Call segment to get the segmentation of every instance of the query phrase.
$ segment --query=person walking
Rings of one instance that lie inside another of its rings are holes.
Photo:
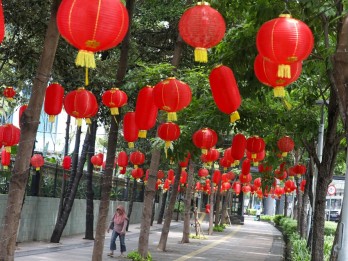
[[[118,236],[120,240],[120,250],[121,252],[120,257],[125,257],[126,248],[125,241],[125,237],[126,229],[128,222],[128,218],[125,211],[124,206],[120,205],[116,208],[116,212],[114,215],[107,232],[109,233],[111,229],[112,230],[112,234],[110,244],[110,250],[111,252],[107,254],[108,256],[112,257],[114,256],[114,252],[116,249],[116,240]]]

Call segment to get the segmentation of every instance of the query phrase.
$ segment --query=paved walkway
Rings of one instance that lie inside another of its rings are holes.
[[[252,217],[246,217],[244,225],[235,225],[227,227],[223,232],[214,232],[213,235],[207,236],[208,222],[202,222],[201,226],[206,239],[190,239],[190,243],[186,244],[181,244],[183,222],[172,222],[165,253],[156,249],[160,238],[162,225],[154,224],[151,228],[149,240],[149,250],[154,261],[182,261],[186,260],[233,261],[283,261],[284,244],[281,233],[269,223],[265,222],[254,221]],[[86,261],[91,260],[93,248],[93,241],[82,239],[83,235],[71,237],[63,237],[60,244],[56,244],[45,242],[34,242],[20,243],[14,257],[16,261],[38,261],[42,260],[49,261],[53,260],[72,261]],[[140,228],[140,224],[131,224],[126,236],[127,252],[137,250]],[[113,257],[113,258],[106,256],[109,251],[110,234],[106,234],[103,260],[107,261],[120,260],[127,260],[127,258]],[[117,245],[116,256],[119,252],[119,240]],[[191,232],[194,233],[193,227]]]

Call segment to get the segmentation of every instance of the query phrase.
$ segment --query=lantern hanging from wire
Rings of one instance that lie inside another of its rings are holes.
[[[120,170],[126,169],[126,168],[128,164],[128,156],[126,152],[124,151],[122,151],[118,154],[117,159],[117,165],[119,166]]]
[[[142,152],[138,151],[135,151],[130,154],[130,161],[134,166],[135,169],[139,167],[138,166],[143,164],[145,160],[145,156]]]
[[[3,167],[4,170],[7,170],[11,162],[11,153],[5,150],[7,149],[3,148],[1,152],[1,163]]]
[[[44,164],[44,159],[42,155],[40,154],[34,154],[31,158],[31,162],[30,160],[31,165],[35,168],[36,171],[39,171],[40,169]]]
[[[154,101],[157,107],[162,110],[166,111],[168,114],[168,121],[176,121],[177,117],[176,112],[180,111],[189,105],[192,97],[192,93],[189,85],[173,77],[172,77],[160,82],[154,86],[153,93]]]
[[[139,130],[136,123],[135,118],[135,112],[128,112],[124,115],[123,122],[123,132],[124,138],[128,143],[128,147],[130,148],[134,148],[134,142],[137,141],[138,137]]]
[[[177,140],[180,136],[180,127],[176,124],[172,122],[167,122],[160,125],[159,125],[157,133],[160,138],[165,141],[165,148],[164,148],[166,156],[167,158],[167,151],[170,147],[173,141]]]
[[[230,122],[232,123],[240,119],[239,114],[237,110],[241,104],[241,98],[236,80],[235,79],[233,72],[228,66],[219,65],[212,70],[209,77],[210,86],[215,103],[220,111],[230,115]]]
[[[12,124],[7,124],[0,126],[0,141],[3,146],[5,146],[5,148],[7,152],[11,152],[11,146],[17,145],[20,139],[20,129],[15,126]]]
[[[291,137],[287,136],[284,136],[278,140],[277,145],[279,149],[282,153],[282,157],[286,157],[288,152],[292,151],[294,148],[294,142]]]
[[[250,153],[251,151],[251,158],[254,159],[257,157],[257,153],[258,153],[265,149],[265,143],[263,139],[261,137],[257,136],[252,136],[247,139],[246,148]]]
[[[118,45],[123,39],[128,31],[129,19],[127,10],[120,0],[107,0],[103,1],[93,0],[88,1],[88,5],[85,0],[63,0],[59,7],[57,15],[57,23],[58,29],[63,38],[70,44],[77,48],[79,51],[75,61],[76,65],[86,68],[86,85],[88,85],[88,68],[96,68],[95,64],[94,53],[112,48]]]
[[[217,133],[213,130],[209,128],[204,128],[199,130],[194,133],[192,138],[195,146],[201,149],[203,154],[207,154],[208,149],[209,149],[216,145],[218,138]]]
[[[231,151],[231,155],[235,160],[235,164],[239,164],[239,161],[243,158],[245,154],[246,144],[246,138],[243,134],[239,133],[235,135],[234,136],[232,140]]]
[[[71,156],[67,156],[69,155],[65,156],[64,157],[62,162],[62,166],[64,170],[70,170],[71,166],[72,160]]]
[[[4,97],[9,101],[13,101],[14,99],[15,94],[16,96],[16,92],[12,86],[9,86],[5,88],[3,92]]]
[[[44,109],[45,113],[49,115],[49,122],[54,122],[56,116],[61,113],[63,105],[64,92],[64,88],[58,83],[51,83],[46,89],[44,105]]]
[[[197,5],[190,8],[184,12],[180,19],[179,24],[179,33],[183,40],[189,45],[195,48],[195,61],[200,62],[206,63],[208,60],[207,49],[213,47],[219,43],[224,36],[226,29],[225,21],[221,14],[214,8],[210,7],[209,3],[203,1],[197,3]]]
[[[98,154],[92,156],[90,160],[94,167],[96,169],[100,168],[102,166],[103,162],[104,155],[102,153],[98,153]]]
[[[111,89],[104,92],[102,96],[102,101],[104,105],[110,108],[111,115],[117,115],[119,114],[119,110],[118,108],[122,107],[127,104],[128,98],[127,94],[123,91],[118,88],[111,88]]]

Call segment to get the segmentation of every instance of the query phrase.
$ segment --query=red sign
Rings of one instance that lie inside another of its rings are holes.
[[[329,185],[327,192],[328,196],[329,194],[330,196],[335,194],[336,193],[336,189],[334,185]]]

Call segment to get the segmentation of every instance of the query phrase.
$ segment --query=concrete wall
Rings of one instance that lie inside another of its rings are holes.
[[[26,197],[21,214],[20,225],[17,240],[19,242],[30,241],[49,240],[53,231],[57,217],[59,205],[59,198],[30,197]],[[86,213],[86,199],[75,199],[74,204],[67,223],[63,233],[63,236],[85,233]],[[132,210],[132,214],[130,219],[130,223],[141,223],[143,204],[142,202],[134,202]],[[110,201],[109,210],[109,215],[108,219],[110,221],[116,209],[117,205],[121,204],[124,205],[127,211],[129,202],[114,201]],[[7,206],[7,195],[0,195],[0,217],[1,225],[4,217],[5,210]],[[99,200],[94,200],[94,220],[95,228],[97,223],[99,208]],[[158,205],[156,205],[156,217],[158,212]]]

